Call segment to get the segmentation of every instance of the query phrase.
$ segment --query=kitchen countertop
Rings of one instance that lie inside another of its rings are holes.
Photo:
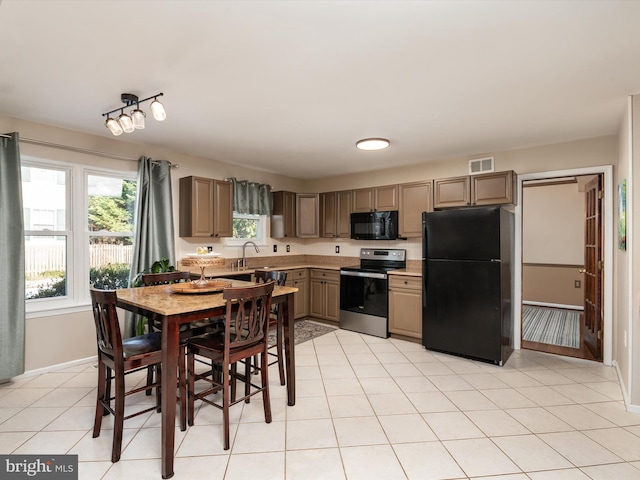
[[[205,276],[209,278],[230,277],[246,274],[251,274],[257,270],[280,270],[284,271],[298,269],[319,269],[339,271],[341,267],[338,265],[316,264],[308,264],[292,264],[277,266],[257,266],[247,267],[241,270],[235,269],[230,269],[229,267],[217,268],[205,268]],[[410,267],[403,269],[391,270],[388,275],[395,275],[421,277],[422,273],[421,268]],[[199,274],[200,270],[194,267],[186,269],[195,274]]]
[[[409,267],[408,268],[402,269],[393,270],[387,273],[390,275],[407,276],[417,277],[421,277],[422,275],[422,268]]]

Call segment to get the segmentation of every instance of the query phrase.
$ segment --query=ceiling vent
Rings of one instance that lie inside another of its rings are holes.
[[[469,160],[469,175],[491,172],[495,171],[494,170],[494,157],[486,157],[477,159]]]

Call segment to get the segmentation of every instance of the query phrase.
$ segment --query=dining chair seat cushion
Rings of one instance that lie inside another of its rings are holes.
[[[161,350],[161,332],[153,332],[146,334],[122,340],[124,358],[132,356]]]

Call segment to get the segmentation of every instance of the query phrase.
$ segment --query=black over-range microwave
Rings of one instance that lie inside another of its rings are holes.
[[[351,238],[358,240],[395,240],[398,236],[398,211],[375,211],[377,212],[355,213],[351,213],[350,221],[351,231]]]

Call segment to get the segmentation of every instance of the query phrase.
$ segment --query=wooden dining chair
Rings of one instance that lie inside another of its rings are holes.
[[[270,314],[269,329],[275,327],[276,331],[276,343],[268,346],[268,356],[275,357],[274,361],[268,362],[268,367],[277,363],[279,374],[280,384],[285,385],[284,359],[283,340],[284,333],[283,330],[283,322],[279,305],[273,305]],[[270,270],[256,270],[254,274],[257,283],[265,283],[273,280],[277,286],[284,286],[287,279],[287,273],[282,271]],[[254,368],[259,369],[259,364],[258,359],[254,356]]]
[[[181,379],[178,390],[180,398],[185,398],[185,401],[180,403],[181,409],[180,417],[181,419],[181,428],[186,429],[186,370],[186,342],[188,338],[220,330],[222,327],[219,319],[209,319],[179,325],[179,379]],[[191,274],[187,271],[175,271],[171,272],[150,273],[142,275],[142,282],[144,286],[150,286],[177,283],[190,280]],[[149,331],[160,332],[162,328],[162,324],[157,317],[152,317],[148,319]],[[147,386],[153,383],[154,370],[150,368],[147,373]],[[150,395],[150,390],[146,393]]]
[[[117,297],[115,291],[101,290],[90,288],[98,351],[98,376],[97,397],[93,433],[93,439],[100,435],[103,415],[114,414],[114,426],[111,462],[119,462],[121,452],[124,420],[155,410],[160,410],[160,396],[161,337],[160,333],[154,332],[122,340],[116,307]],[[125,398],[130,395],[156,389],[156,404],[125,416]],[[152,366],[156,371],[157,382],[128,390],[125,389],[125,376]],[[114,380],[114,395],[111,397],[111,384]],[[182,417],[181,423],[186,431],[186,423]],[[186,404],[186,398],[182,397],[180,402]]]
[[[195,400],[199,400],[223,410],[224,434],[224,449],[229,450],[229,407],[262,392],[266,424],[272,421],[269,392],[267,360],[267,344],[270,307],[275,282],[252,286],[226,288],[221,292],[226,302],[225,330],[220,333],[190,338],[187,342],[188,393],[188,424],[193,426]],[[245,361],[245,374],[238,374],[237,369],[238,362],[251,359],[255,355],[261,356],[261,386],[251,384],[250,361]],[[203,373],[195,373],[195,354],[206,357],[220,366],[220,369],[213,368]],[[246,385],[244,397],[236,398],[236,380],[244,381]],[[203,390],[196,392],[195,381],[205,380],[210,385]],[[218,404],[207,397],[222,390],[222,403]]]

